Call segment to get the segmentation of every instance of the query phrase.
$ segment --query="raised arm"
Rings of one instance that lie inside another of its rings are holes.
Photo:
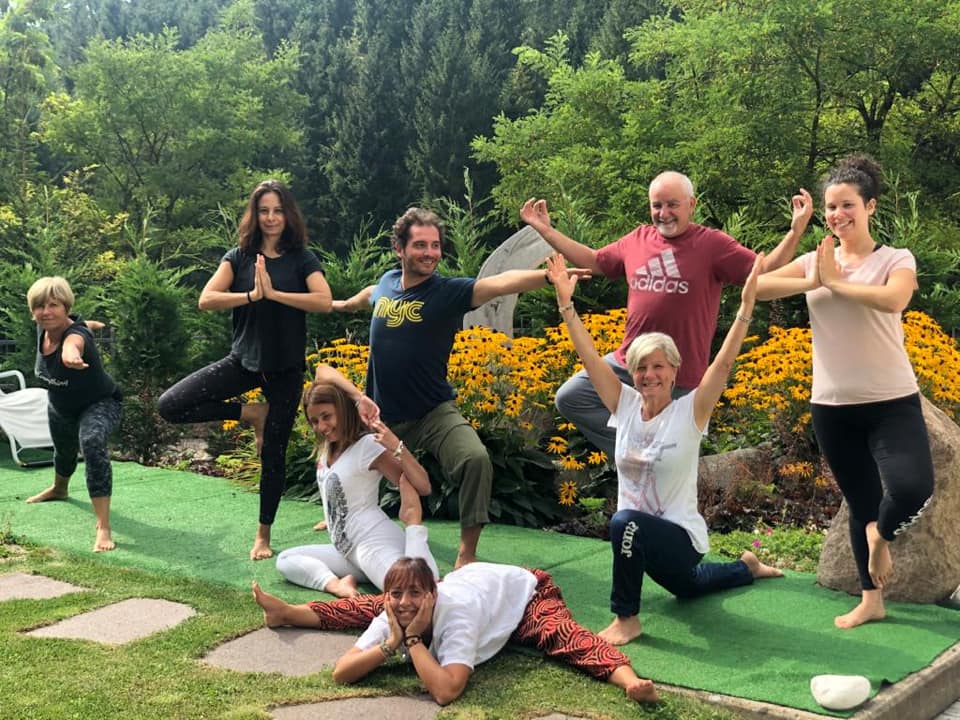
[[[536,269],[538,270],[509,270],[501,273],[476,280],[474,286],[471,302],[473,306],[477,307],[497,297],[542,288],[550,283],[549,270]],[[590,277],[591,271],[584,268],[570,268],[565,270],[566,274],[578,277]]]
[[[61,351],[61,361],[64,366],[76,370],[81,370],[86,369],[90,366],[83,360],[83,354],[85,347],[85,341],[83,336],[79,333],[70,333],[63,339]]]
[[[802,262],[798,259],[779,269],[761,274],[758,279],[756,300],[768,301],[791,296],[813,290],[820,286],[820,278],[816,263],[813,264],[813,269],[809,275],[805,275]]]
[[[371,427],[379,421],[380,412],[379,408],[373,400],[364,394],[345,376],[332,366],[321,362],[315,369],[315,381],[336,386],[345,392],[355,403],[362,419],[367,426]]]
[[[532,198],[525,202],[520,211],[521,220],[536,230],[553,249],[560,253],[570,262],[576,266],[589,269],[594,273],[599,274],[595,250],[568,237],[553,227],[550,220],[546,200]]]
[[[558,254],[548,259],[548,272],[555,288],[561,315],[567,326],[570,337],[588,375],[590,380],[603,403],[611,413],[615,412],[618,405],[621,388],[621,382],[612,369],[597,351],[592,338],[579,317],[574,306],[572,298],[578,276],[568,274],[563,257]]]
[[[371,285],[366,287],[356,294],[345,300],[334,300],[332,304],[332,310],[335,312],[349,312],[351,313],[369,309],[370,305],[370,301],[375,286]]]
[[[791,198],[792,208],[791,227],[779,244],[766,256],[761,272],[768,272],[784,266],[793,259],[799,241],[805,232],[813,212],[813,202],[810,193],[802,187],[798,193]]]
[[[694,419],[701,432],[706,426],[709,419],[727,384],[729,376],[748,330],[756,299],[758,278],[763,261],[763,255],[759,254],[756,259],[753,267],[742,289],[740,306],[721,347],[704,374],[697,388],[694,400]]]
[[[915,272],[907,267],[892,271],[884,285],[869,285],[847,281],[841,278],[835,259],[834,241],[832,236],[827,236],[821,243],[817,251],[817,262],[822,284],[836,294],[876,310],[888,313],[900,313],[906,308],[917,286]]]

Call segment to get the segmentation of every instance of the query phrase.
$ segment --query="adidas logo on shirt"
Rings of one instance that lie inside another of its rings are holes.
[[[688,282],[683,280],[675,259],[672,249],[665,249],[657,256],[651,258],[646,264],[637,269],[634,277],[629,280],[630,287],[635,290],[668,294],[686,294],[689,290]]]

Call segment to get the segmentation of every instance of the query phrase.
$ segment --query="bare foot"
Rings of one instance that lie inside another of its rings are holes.
[[[250,552],[250,559],[256,561],[272,557],[274,553],[270,545],[270,525],[265,525],[261,523],[256,534],[254,544]]]
[[[617,616],[607,628],[596,634],[612,645],[622,645],[628,643],[642,635],[642,625],[639,619],[638,615],[623,617]]]
[[[836,627],[843,629],[849,629],[873,621],[879,621],[885,619],[885,610],[881,590],[863,590],[861,602],[849,613],[836,617],[834,621]]]
[[[241,419],[250,424],[254,431],[258,458],[261,454],[263,445],[264,428],[269,410],[269,403],[249,403],[242,406]]]
[[[653,682],[647,679],[639,678],[623,689],[627,696],[633,700],[640,703],[654,703],[659,702],[659,696]]]
[[[327,523],[324,519],[314,525],[313,530],[318,532],[327,530]]]
[[[877,522],[871,522],[866,525],[866,537],[869,549],[868,571],[875,586],[879,589],[883,589],[893,569],[893,564],[888,541],[881,536],[877,528]]]
[[[64,500],[68,498],[68,493],[66,488],[60,488],[55,484],[43,491],[31,497],[26,500],[27,503],[38,503],[59,500]]]
[[[93,549],[94,553],[99,552],[111,551],[115,549],[116,545],[111,536],[111,530],[109,526],[98,526],[96,532],[96,537]]]
[[[264,615],[264,622],[267,627],[277,627],[287,624],[285,620],[286,610],[289,606],[289,604],[267,592],[261,589],[257,581],[253,580],[252,585],[253,596],[258,605],[262,608]]]
[[[779,577],[783,577],[783,572],[779,569],[761,562],[753,551],[746,551],[742,553],[740,560],[746,564],[752,575],[756,579]]]
[[[350,598],[359,596],[359,594],[355,578],[351,575],[346,575],[341,578],[330,580],[324,588],[324,591],[341,598]]]
[[[407,526],[422,524],[422,507],[419,494],[402,473],[398,482],[398,488],[401,502],[398,517]]]

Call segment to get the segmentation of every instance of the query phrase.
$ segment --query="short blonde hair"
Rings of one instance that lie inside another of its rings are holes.
[[[40,278],[32,284],[27,293],[28,308],[32,311],[52,299],[62,302],[68,312],[75,302],[75,296],[67,280],[60,276],[49,276]]]
[[[679,369],[681,362],[681,356],[673,339],[669,335],[659,332],[651,332],[638,335],[631,343],[626,354],[626,362],[627,368],[631,373],[635,372],[641,361],[649,355],[658,349],[663,351],[670,365]]]

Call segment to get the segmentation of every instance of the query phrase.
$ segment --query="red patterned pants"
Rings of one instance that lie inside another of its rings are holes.
[[[565,663],[594,677],[605,680],[619,667],[630,664],[630,659],[615,647],[577,623],[562,598],[561,592],[547,572],[537,569],[531,569],[537,580],[535,593],[527,605],[520,622],[511,637],[512,642],[535,647],[550,657]],[[318,617],[320,630],[364,629],[383,611],[384,595],[364,595],[354,598],[346,598],[328,602],[313,602],[308,604]]]

